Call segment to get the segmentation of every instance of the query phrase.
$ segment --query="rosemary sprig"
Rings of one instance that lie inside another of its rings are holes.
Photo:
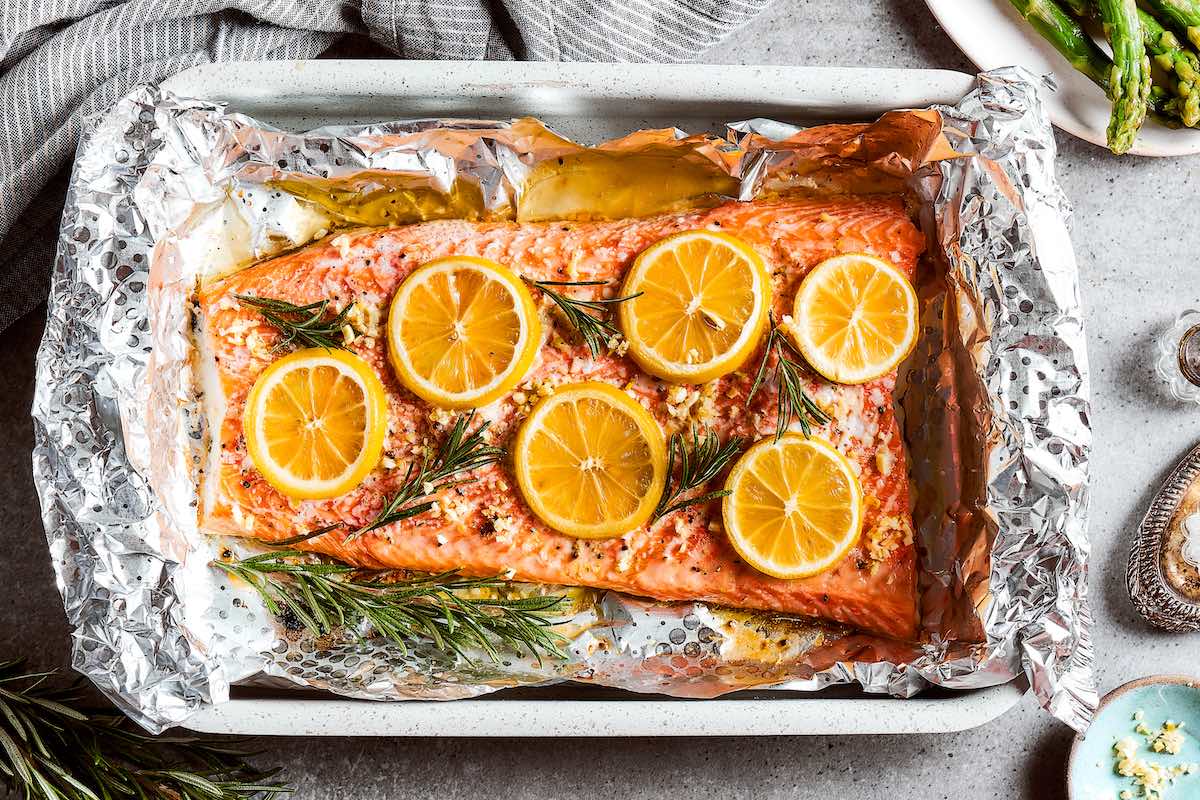
[[[234,294],[240,303],[258,310],[268,324],[277,329],[282,336],[274,349],[278,351],[294,346],[309,347],[321,347],[328,350],[344,348],[343,330],[349,313],[354,305],[353,301],[331,318],[327,318],[330,302],[324,300],[301,306],[295,305],[280,299]]]
[[[668,442],[667,480],[652,519],[656,520],[673,512],[728,495],[728,490],[716,490],[689,497],[682,497],[709,482],[722,472],[739,453],[746,441],[741,437],[733,437],[722,444],[712,429],[706,429],[703,439],[698,436],[697,429],[692,427],[690,444],[680,432],[673,433]],[[676,462],[680,465],[678,478],[673,477]]]
[[[86,698],[78,683],[64,688],[50,686],[51,672],[27,673],[21,660],[0,662],[0,787],[27,800],[224,800],[239,798],[273,798],[292,790],[274,777],[278,770],[262,771],[247,763],[241,740],[187,736],[153,737],[137,732],[124,716],[80,709]]]
[[[345,523],[337,522],[301,534],[280,540],[269,541],[264,539],[255,538],[255,541],[261,544],[276,548],[285,547],[290,547],[345,527]]]
[[[266,553],[231,563],[217,561],[212,564],[251,583],[273,615],[289,612],[311,633],[320,637],[341,626],[353,631],[359,621],[366,621],[377,633],[402,649],[415,640],[430,640],[438,649],[452,651],[470,663],[470,648],[482,649],[494,663],[500,660],[499,645],[528,652],[541,663],[542,655],[566,658],[560,646],[564,639],[552,629],[548,615],[565,601],[564,596],[539,596],[520,598],[491,598],[475,596],[480,590],[498,589],[506,584],[500,578],[459,578],[454,572],[401,578],[395,570],[366,570],[323,560],[302,559],[298,550]]]
[[[772,379],[776,383],[778,395],[775,441],[779,440],[787,430],[793,418],[797,419],[805,436],[811,435],[813,425],[823,425],[830,421],[830,417],[821,409],[804,389],[803,380],[803,368],[799,362],[803,357],[777,325],[772,314],[766,345],[747,399],[747,407],[764,382],[772,352],[776,352],[777,360]]]
[[[504,458],[505,451],[486,442],[484,435],[491,423],[484,422],[472,432],[468,430],[475,413],[458,415],[450,432],[432,456],[427,453],[419,462],[410,462],[400,488],[388,498],[373,520],[350,534],[350,539],[398,521],[419,515],[432,509],[434,501],[414,502],[432,496],[445,489],[471,482],[472,478],[454,478]]]
[[[525,280],[540,290],[555,303],[568,323],[575,328],[581,337],[588,346],[593,358],[598,357],[608,339],[620,333],[609,317],[611,307],[640,296],[641,292],[627,296],[593,300],[587,300],[571,297],[550,287],[595,286],[607,285],[608,281],[601,280],[581,281],[535,281]]]

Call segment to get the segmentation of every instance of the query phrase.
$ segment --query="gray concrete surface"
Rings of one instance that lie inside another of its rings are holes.
[[[978,731],[938,736],[836,738],[560,740],[275,740],[263,758],[282,765],[301,798],[560,798],[612,800],[658,797],[763,800],[770,798],[1026,798],[1048,800],[1065,797],[1061,773],[1071,734],[1028,700],[1005,716]],[[1198,160],[1115,159],[1106,151],[1060,135],[1059,175],[1076,208],[1074,232],[1088,314],[1094,405],[1092,571],[1098,679],[1103,690],[1150,672],[1199,672],[1200,638],[1156,633],[1138,621],[1124,593],[1123,574],[1130,536],[1159,478],[1200,436],[1200,410],[1179,405],[1165,394],[1151,367],[1152,338],[1179,309],[1200,304],[1200,227],[1194,227]],[[32,362],[42,323],[34,315],[0,337],[0,558],[6,566],[4,600],[0,602],[0,657],[26,653],[38,666],[66,665],[67,632],[46,556],[29,469]],[[774,7],[705,57],[711,62],[971,68],[918,0],[779,0]]]

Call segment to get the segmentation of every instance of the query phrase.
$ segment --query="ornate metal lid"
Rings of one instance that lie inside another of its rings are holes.
[[[1130,597],[1139,613],[1153,625],[1169,631],[1194,631],[1200,629],[1200,445],[1196,445],[1177,465],[1154,497],[1139,527],[1131,552],[1126,578]]]

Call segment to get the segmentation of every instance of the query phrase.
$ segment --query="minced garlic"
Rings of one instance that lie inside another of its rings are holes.
[[[699,392],[699,401],[693,407],[693,419],[701,425],[708,425],[717,417],[716,397],[718,386],[716,381],[711,381],[701,386]]]
[[[374,336],[378,335],[381,323],[381,315],[380,308],[362,295],[356,298],[347,314],[346,320],[357,332],[366,335]]]
[[[1140,797],[1146,800],[1164,800],[1164,794],[1180,775],[1191,774],[1195,766],[1191,764],[1170,767],[1142,758],[1138,753],[1138,742],[1132,737],[1125,737],[1114,744],[1115,758],[1115,769],[1117,774],[1133,779],[1135,785],[1141,792],[1136,795],[1130,792],[1130,797]]]
[[[272,353],[272,347],[268,342],[267,337],[261,332],[256,330],[252,332],[246,337],[245,342],[247,349],[251,355],[260,358],[266,359],[270,357]]]
[[[546,377],[537,381],[528,381],[521,385],[510,397],[516,407],[516,416],[520,418],[528,414],[534,405],[544,398],[552,395],[555,391],[558,384],[562,382],[561,378]]]
[[[1200,765],[1188,763],[1169,766],[1143,758],[1138,752],[1139,742],[1131,735],[1114,743],[1114,769],[1117,774],[1133,779],[1137,791],[1123,790],[1119,795],[1122,800],[1137,798],[1144,800],[1165,800],[1167,790],[1180,776],[1193,774],[1200,770]],[[1139,709],[1132,717],[1138,723],[1133,730],[1143,736],[1153,752],[1177,755],[1182,749],[1185,742],[1182,730],[1183,724],[1167,720],[1158,731],[1152,731],[1143,721],[1143,712]]]
[[[913,540],[913,534],[910,526],[898,516],[887,515],[881,518],[870,530],[867,537],[867,553],[874,562],[880,563],[886,560],[897,549],[902,545],[910,545]]]
[[[228,342],[233,345],[240,345],[246,343],[246,335],[248,331],[257,328],[258,324],[257,318],[249,317],[233,319],[225,328],[223,334]]]
[[[608,339],[606,343],[609,350],[618,356],[625,356],[629,348],[629,343],[624,337],[619,334],[615,334]]]
[[[447,520],[456,524],[461,523],[469,517],[472,511],[471,504],[454,492],[448,492],[443,494],[440,500],[441,509],[442,513]]]
[[[503,542],[511,541],[511,537],[518,532],[519,528],[518,522],[512,515],[505,512],[499,507],[492,506],[487,509],[486,515],[491,518],[493,525],[495,538]]]
[[[343,234],[333,238],[329,243],[338,250],[340,257],[344,260],[349,259],[351,252],[351,247],[350,236]]]
[[[692,408],[700,399],[700,391],[685,386],[675,385],[669,391],[667,397],[667,410],[670,417],[680,420],[686,420],[691,416]]]
[[[876,466],[882,476],[889,476],[891,471],[895,461],[893,453],[885,444],[876,449],[875,456]]]
[[[437,425],[443,427],[451,425],[455,419],[455,413],[447,409],[439,408],[431,408],[429,415],[429,419]]]
[[[1151,749],[1156,752],[1165,752],[1172,755],[1179,754],[1185,742],[1182,730],[1183,723],[1177,723],[1168,720],[1150,743]]]

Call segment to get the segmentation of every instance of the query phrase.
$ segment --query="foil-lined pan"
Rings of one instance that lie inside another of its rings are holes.
[[[1054,179],[1054,140],[1033,77],[1018,69],[982,74],[977,87],[954,107],[892,112],[871,125],[832,125],[806,129],[761,119],[732,123],[724,137],[644,130],[597,148],[581,148],[533,120],[498,122],[424,120],[296,133],[278,131],[216,105],[143,86],[86,124],[67,198],[34,402],[34,466],[53,563],[75,637],[74,665],[141,725],[156,731],[185,720],[200,704],[227,700],[231,683],[268,677],[357,697],[454,699],[514,686],[569,679],[688,697],[711,697],[744,688],[816,689],[847,681],[904,698],[932,684],[958,689],[995,685],[1026,673],[1041,704],[1073,727],[1084,729],[1096,704],[1086,590],[1087,553],[1088,370],[1075,264],[1066,228],[1070,210]],[[533,220],[596,214],[629,215],[782,193],[905,191],[932,244],[919,283],[924,334],[897,387],[910,453],[921,570],[922,641],[902,644],[829,625],[688,603],[657,603],[609,592],[576,592],[573,618],[559,627],[569,637],[568,660],[462,661],[421,643],[402,649],[350,630],[315,639],[274,619],[248,587],[233,585],[209,562],[245,544],[208,538],[197,526],[197,489],[207,433],[197,400],[191,298],[198,280],[319,238],[344,225],[400,224],[438,217]],[[635,189],[610,194],[600,208],[578,175],[624,168]]]

